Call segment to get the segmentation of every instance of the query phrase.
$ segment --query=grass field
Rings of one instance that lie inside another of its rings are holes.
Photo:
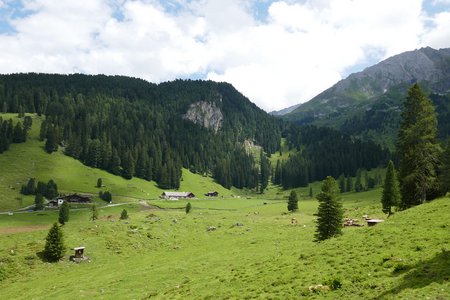
[[[44,240],[51,222],[57,218],[56,212],[4,215],[0,215],[0,299],[73,299],[77,298],[126,299],[305,299],[448,299],[450,295],[450,199],[445,198],[395,214],[385,222],[374,227],[345,228],[343,236],[320,243],[313,243],[314,218],[318,203],[312,199],[299,201],[299,212],[287,213],[285,200],[243,199],[192,200],[193,209],[187,216],[184,211],[185,202],[152,200],[148,204],[159,205],[160,209],[132,204],[100,209],[100,220],[89,222],[89,212],[85,210],[71,212],[71,219],[63,228],[67,247],[86,246],[86,254],[91,261],[75,264],[67,260],[72,251],[68,251],[64,260],[55,264],[46,264],[37,257],[44,245]],[[343,195],[347,216],[358,217],[363,213],[381,217],[379,201],[380,189],[369,192]],[[338,289],[312,293],[308,287],[319,284],[329,285],[333,280]],[[118,221],[120,211],[125,208],[129,211],[130,220]],[[293,216],[300,222],[297,226],[289,223]],[[30,224],[40,224],[42,228],[30,227]],[[6,231],[13,226],[18,232]]]

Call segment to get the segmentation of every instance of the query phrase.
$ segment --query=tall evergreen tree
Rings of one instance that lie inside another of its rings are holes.
[[[400,196],[399,185],[396,172],[395,170],[394,163],[390,160],[388,164],[385,178],[385,182],[383,190],[381,199],[382,207],[383,212],[388,214],[388,216],[391,215],[393,206],[398,206],[400,202]]]
[[[288,207],[287,205],[288,211],[289,211],[293,212],[298,210],[298,200],[297,193],[293,190],[292,190],[289,197],[288,202]]]
[[[432,189],[436,182],[436,172],[438,159],[439,147],[436,141],[437,125],[437,120],[435,111],[431,102],[423,93],[418,85],[414,84],[409,90],[404,105],[402,116],[402,121],[399,129],[397,150],[400,159],[399,172],[400,187],[402,203],[401,208],[405,209],[422,203],[427,199],[427,195]]]
[[[334,178],[329,176],[322,182],[321,192],[317,196],[319,203],[317,218],[317,225],[315,237],[315,241],[321,241],[341,234],[343,218],[343,209],[341,201],[338,198],[339,188]]]
[[[310,186],[309,191],[309,197],[312,198],[313,198],[313,191],[312,186]]]
[[[44,209],[44,199],[42,195],[40,194],[36,194],[34,202],[35,205],[34,210],[40,210]]]
[[[65,247],[64,243],[63,234],[61,229],[56,222],[55,222],[50,229],[46,238],[46,242],[45,247],[43,253],[45,259],[50,262],[56,262],[60,260],[64,255],[65,251]]]
[[[94,203],[91,208],[91,220],[94,221],[98,219],[98,212],[96,204]]]
[[[346,180],[346,192],[351,192],[353,189],[353,181],[351,176],[348,176]]]
[[[53,153],[51,152],[57,151],[58,147],[58,140],[57,131],[55,127],[53,126],[49,126],[47,130],[47,134],[46,137],[47,139],[45,143],[45,150],[49,153]]]
[[[67,222],[69,221],[69,205],[65,200],[60,207],[59,211],[59,215],[58,220],[61,225],[63,225]]]

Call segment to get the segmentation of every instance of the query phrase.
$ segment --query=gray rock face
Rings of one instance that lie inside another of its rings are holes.
[[[219,131],[222,125],[223,117],[221,110],[217,107],[215,103],[204,101],[201,101],[191,104],[187,112],[183,116],[183,118],[189,120],[194,123],[200,125],[204,127],[212,130],[216,133]]]

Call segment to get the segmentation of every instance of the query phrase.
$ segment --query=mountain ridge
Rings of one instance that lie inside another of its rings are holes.
[[[417,82],[432,99],[439,95],[446,97],[450,94],[450,48],[446,48],[437,50],[429,47],[419,49],[402,53],[391,57],[362,71],[350,75],[316,96],[308,102],[302,104],[295,110],[283,116],[283,118],[301,124],[311,124],[329,126],[341,130],[346,133],[362,136],[371,136],[381,134],[386,130],[390,133],[378,139],[381,143],[384,138],[389,139],[392,145],[392,135],[398,126],[402,102],[410,85]],[[447,107],[438,107],[438,114],[443,112],[447,114]],[[363,123],[364,118],[371,124],[371,129]],[[394,120],[394,124],[384,124],[390,119]],[[440,101],[437,105],[447,105],[446,101]],[[374,126],[373,122],[378,122],[378,126]],[[356,124],[362,128],[355,128]]]

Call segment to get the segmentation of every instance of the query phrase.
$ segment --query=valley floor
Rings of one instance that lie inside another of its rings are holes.
[[[288,214],[284,200],[243,199],[191,200],[193,208],[190,214],[184,213],[185,201],[149,201],[162,209],[134,204],[100,209],[100,219],[94,222],[89,221],[89,211],[71,211],[70,221],[63,227],[67,248],[85,246],[89,260],[76,265],[68,260],[73,251],[69,249],[61,262],[53,264],[43,263],[39,257],[44,245],[47,229],[57,218],[56,211],[27,214],[0,215],[0,299],[11,299],[242,299],[450,299],[450,198],[444,198],[395,214],[383,223],[373,227],[345,227],[343,236],[318,243],[312,242],[315,229],[314,216],[318,203],[312,199],[300,199],[298,213]],[[381,217],[379,201],[380,190],[343,195],[347,217],[360,218],[364,214]],[[131,218],[126,221],[119,220],[120,213],[125,207]],[[330,290],[317,287],[315,291],[313,287],[320,284],[330,286]],[[291,225],[291,217],[298,219],[298,224]]]

